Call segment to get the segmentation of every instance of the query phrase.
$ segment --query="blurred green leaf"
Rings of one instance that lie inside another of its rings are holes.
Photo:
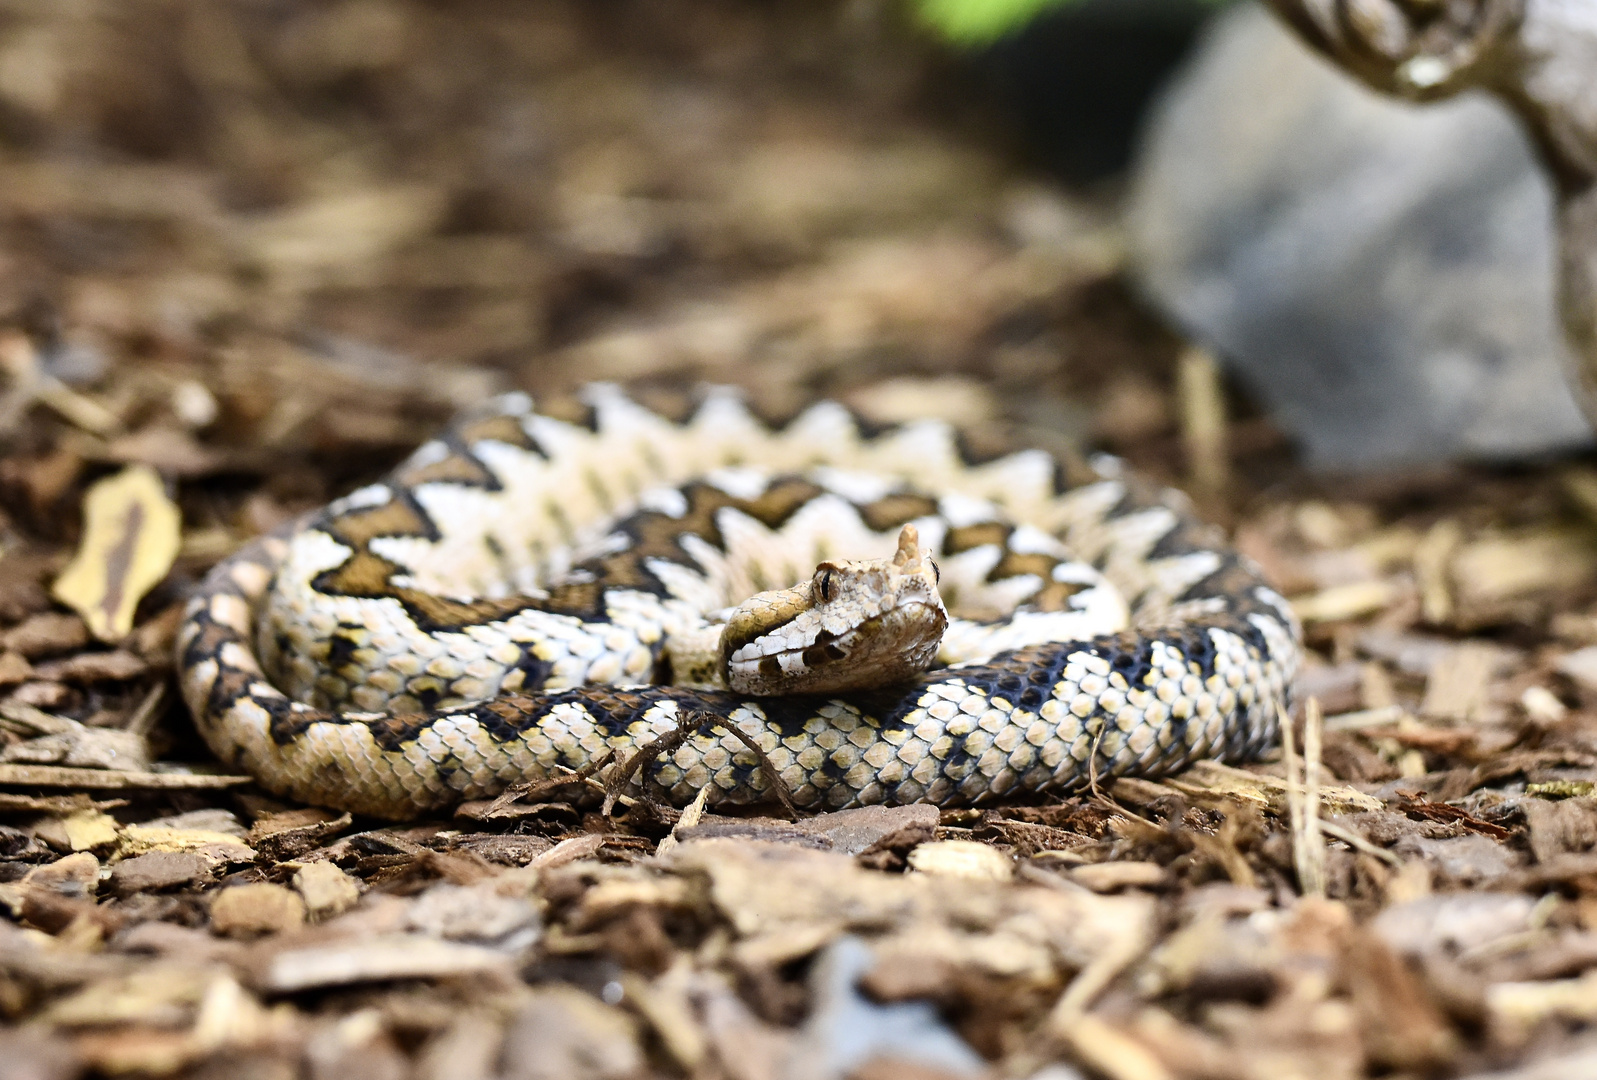
[[[919,20],[955,45],[976,46],[987,44],[1023,26],[1040,12],[1071,0],[915,0]]]

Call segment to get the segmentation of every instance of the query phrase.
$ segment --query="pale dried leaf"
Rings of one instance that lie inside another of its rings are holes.
[[[78,612],[95,636],[112,643],[126,637],[132,630],[134,611],[140,598],[167,575],[180,546],[180,513],[167,496],[159,475],[146,466],[132,466],[90,488],[84,500],[84,534],[75,558],[55,581],[53,596]]]

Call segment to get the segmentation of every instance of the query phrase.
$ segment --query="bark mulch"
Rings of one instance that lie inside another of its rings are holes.
[[[184,5],[86,0],[0,11],[0,977],[0,1076],[60,1080],[83,1076],[817,1080],[970,1077],[1146,1079],[1597,1076],[1597,471],[1585,461],[1330,480],[1301,474],[1284,439],[1138,304],[1124,281],[1111,193],[1066,194],[1026,170],[1014,143],[957,70],[901,28],[893,5],[715,0],[424,4],[398,0]],[[681,408],[699,381],[733,382],[774,416],[837,395],[878,420],[947,415],[978,445],[1025,441],[1077,463],[1104,449],[1191,493],[1297,605],[1310,647],[1293,741],[1275,760],[981,811],[881,808],[808,817],[726,817],[585,797],[579,785],[401,826],[280,803],[212,763],[173,693],[171,641],[185,594],[210,565],[245,541],[381,473],[461,407],[508,388],[556,399],[591,378],[623,380],[661,408]]]

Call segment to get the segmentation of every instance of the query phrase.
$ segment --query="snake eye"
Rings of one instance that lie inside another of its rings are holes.
[[[819,595],[822,602],[829,602],[833,599],[832,574],[832,569],[823,569],[819,576],[818,583]]]

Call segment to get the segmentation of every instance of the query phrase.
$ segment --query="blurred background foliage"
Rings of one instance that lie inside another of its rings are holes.
[[[919,20],[950,42],[960,45],[984,45],[1021,28],[1026,22],[1047,10],[1060,6],[1072,0],[917,0],[916,9]]]

